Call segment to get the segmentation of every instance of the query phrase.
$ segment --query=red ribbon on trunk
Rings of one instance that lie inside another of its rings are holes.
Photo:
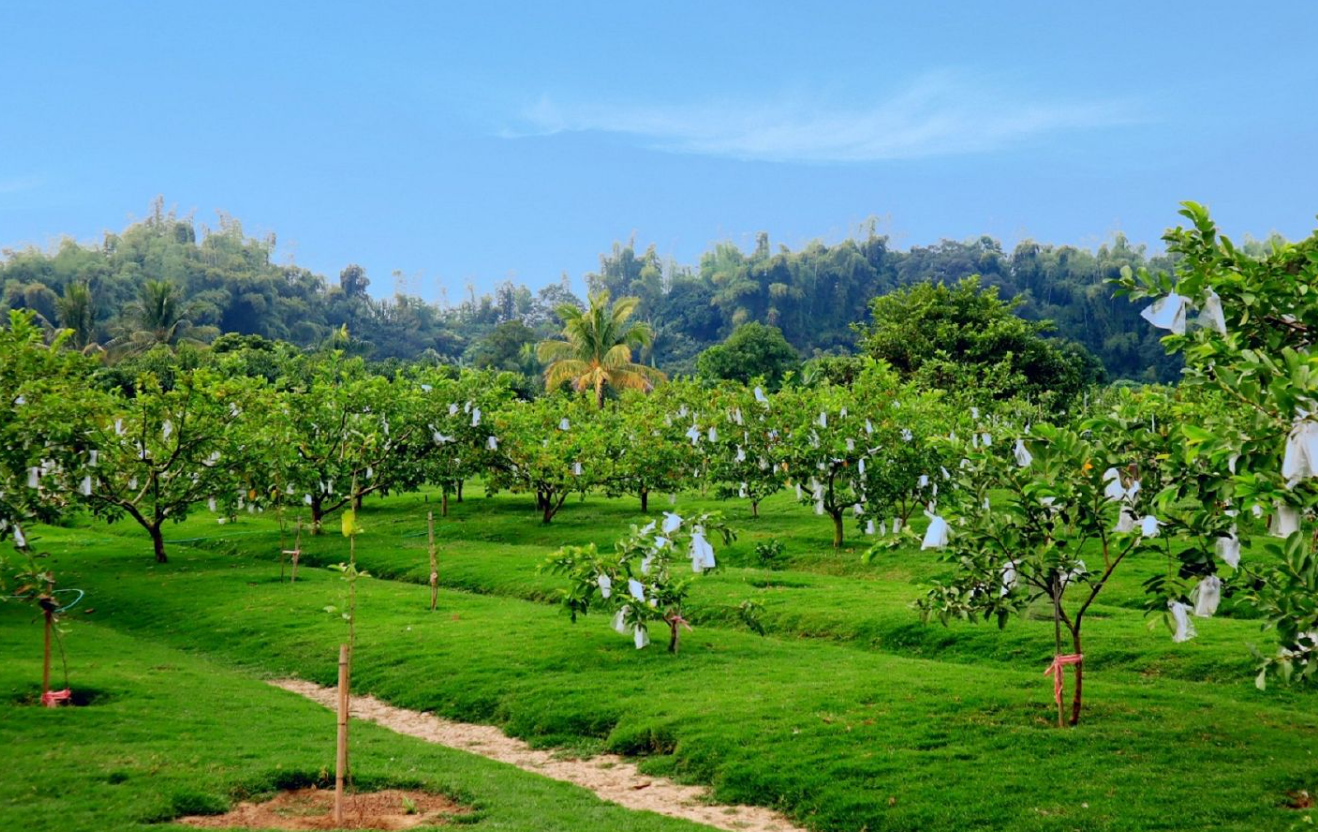
[[[1077,665],[1083,661],[1083,654],[1068,654],[1064,655],[1056,655],[1051,665],[1045,670],[1043,675],[1054,675],[1054,694],[1056,703],[1060,705],[1062,701],[1062,695],[1064,684],[1064,667],[1068,665]]]
[[[57,691],[52,690],[44,693],[41,698],[41,703],[44,707],[51,708],[58,707],[60,703],[71,700],[72,691],[68,688]]]
[[[669,624],[674,626],[678,625],[683,626],[689,631],[692,631],[692,628],[686,620],[678,614],[673,614],[668,617]]]

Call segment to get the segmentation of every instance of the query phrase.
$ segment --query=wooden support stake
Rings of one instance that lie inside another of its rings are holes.
[[[51,640],[53,621],[53,612],[47,608],[44,613],[44,649],[42,679],[42,693],[41,704],[46,704],[49,687],[51,656]]]
[[[334,823],[341,827],[344,822],[344,786],[348,761],[348,727],[350,699],[349,687],[350,683],[349,648],[347,644],[340,644],[338,672],[338,693],[337,736],[334,808]]]
[[[290,583],[295,582],[296,578],[296,572],[300,555],[300,544],[302,529],[302,520],[299,516],[297,523],[297,527],[294,547],[291,553],[291,570]]]
[[[433,512],[428,512],[428,542],[430,570],[429,576],[430,594],[430,611],[435,611],[437,607],[438,581],[437,560],[434,532]]]

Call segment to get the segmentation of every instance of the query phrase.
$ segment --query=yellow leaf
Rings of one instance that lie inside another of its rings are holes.
[[[344,510],[342,517],[342,532],[343,536],[347,537],[356,533],[355,520],[355,512],[352,510]]]

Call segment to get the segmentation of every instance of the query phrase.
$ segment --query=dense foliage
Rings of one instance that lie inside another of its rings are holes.
[[[542,370],[534,355],[534,343],[558,333],[556,309],[565,303],[583,307],[564,281],[533,290],[505,282],[488,295],[449,299],[437,305],[407,293],[406,281],[395,274],[393,296],[378,299],[367,292],[373,281],[360,266],[349,264],[337,277],[319,275],[294,264],[275,262],[275,237],[250,238],[236,219],[222,215],[216,228],[200,226],[157,203],[147,218],[90,246],[66,239],[50,252],[33,248],[4,252],[0,262],[0,308],[31,309],[47,321],[73,330],[75,346],[112,346],[126,354],[157,344],[207,340],[222,332],[287,341],[302,347],[321,346],[346,330],[358,353],[377,361],[425,359],[517,372],[529,392]],[[1009,252],[990,238],[897,250],[872,230],[833,245],[814,242],[797,251],[773,249],[764,234],[749,254],[726,242],[705,253],[695,268],[662,259],[653,247],[638,253],[632,243],[615,245],[586,280],[592,292],[608,290],[614,298],[636,297],[635,319],[652,327],[654,340],[633,358],[671,374],[695,373],[697,356],[750,322],[777,328],[802,357],[851,352],[856,340],[850,324],[866,319],[872,297],[923,282],[954,284],[974,274],[1006,298],[1021,297],[1016,312],[1026,320],[1054,320],[1058,336],[1080,344],[1100,358],[1110,376],[1170,381],[1179,367],[1137,317],[1138,307],[1112,294],[1105,284],[1125,267],[1170,268],[1170,258],[1152,257],[1120,236],[1095,250],[1024,242]]]

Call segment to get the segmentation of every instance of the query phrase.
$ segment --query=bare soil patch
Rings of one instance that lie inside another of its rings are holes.
[[[345,822],[340,825],[333,822],[333,791],[311,787],[281,792],[271,799],[261,802],[242,802],[225,814],[178,817],[174,822],[199,828],[306,830],[350,829],[373,830],[404,830],[419,826],[445,824],[451,816],[467,813],[468,809],[441,795],[393,789],[350,795],[345,799]]]
[[[602,799],[629,808],[688,820],[731,832],[807,832],[781,814],[761,807],[712,803],[707,788],[679,784],[671,780],[642,774],[636,765],[619,756],[607,754],[585,759],[559,759],[550,751],[534,749],[522,740],[508,737],[495,727],[450,721],[425,713],[395,707],[369,696],[354,696],[351,701],[351,715],[380,724],[394,731],[517,766],[523,769],[588,789]],[[275,686],[297,693],[330,708],[337,707],[337,690],[301,680],[289,679],[272,682]]]

